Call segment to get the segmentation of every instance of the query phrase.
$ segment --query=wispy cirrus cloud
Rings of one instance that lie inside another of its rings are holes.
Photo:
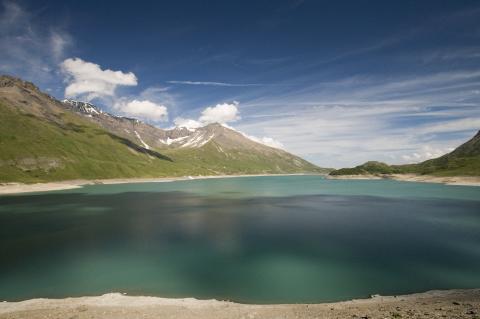
[[[234,83],[222,82],[200,81],[185,81],[169,80],[171,81],[166,81],[167,83],[172,84],[190,85],[211,86],[235,87],[256,87],[263,86],[266,84],[254,83]]]
[[[34,82],[38,85],[42,85],[46,86],[59,81],[56,75],[58,62],[64,59],[74,42],[72,36],[59,25],[51,25],[47,27],[43,26],[28,9],[13,1],[3,1],[0,5],[0,72],[15,75]]]
[[[480,71],[474,69],[410,75],[356,76],[335,81],[322,81],[288,91],[280,91],[273,95],[263,94],[243,102],[244,120],[236,126],[248,134],[270,136],[282,142],[286,149],[302,156],[322,166],[335,167],[355,166],[369,160],[379,160],[391,163],[404,163],[418,161],[440,155],[464,142],[480,129],[480,96],[477,91],[480,79]]]

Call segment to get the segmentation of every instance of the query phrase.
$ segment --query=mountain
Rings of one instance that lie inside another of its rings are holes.
[[[258,143],[247,138],[241,133],[218,124],[211,124],[198,129],[176,128],[164,130],[135,119],[116,116],[103,111],[93,104],[69,100],[59,101],[49,95],[42,92],[33,84],[10,76],[0,76],[0,182],[36,182],[57,180],[138,177],[152,177],[198,175],[308,173],[325,173],[326,171],[290,153]]]
[[[453,151],[440,157],[422,162],[417,164],[395,165],[390,165],[379,162],[371,161],[353,168],[344,168],[333,171],[329,174],[333,176],[346,175],[377,175],[400,174],[415,174],[424,175],[447,176],[480,176],[480,130],[473,138],[458,147]]]

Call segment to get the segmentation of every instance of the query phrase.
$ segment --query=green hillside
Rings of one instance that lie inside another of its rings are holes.
[[[61,114],[57,122],[40,119],[31,114],[23,114],[0,103],[0,181],[6,182],[13,181],[34,182],[84,178],[88,179],[101,178],[132,177],[163,176],[182,174],[182,167],[175,165],[168,157],[156,152],[146,150],[128,141],[111,134],[67,113]]]
[[[333,176],[346,175],[377,175],[400,174],[415,174],[441,176],[480,176],[480,130],[473,138],[460,146],[453,151],[440,157],[422,162],[417,164],[397,165],[390,165],[379,162],[370,162],[351,168],[344,168],[333,171],[329,174]]]

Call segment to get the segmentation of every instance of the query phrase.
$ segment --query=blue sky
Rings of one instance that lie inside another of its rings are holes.
[[[138,1],[131,3],[116,1],[3,1],[0,8],[0,72],[15,75],[31,81],[58,98],[68,97],[88,100],[113,113],[139,117],[164,129],[182,123],[203,124],[217,120],[245,133],[284,148],[322,166],[334,167],[353,166],[372,159],[393,163],[416,162],[443,154],[473,136],[480,126],[480,2],[472,1],[295,1]]]

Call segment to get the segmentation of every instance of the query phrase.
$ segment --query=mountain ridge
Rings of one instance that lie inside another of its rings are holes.
[[[327,171],[283,150],[272,148],[245,138],[242,134],[218,124],[211,124],[195,130],[180,128],[165,130],[150,125],[138,120],[109,114],[93,105],[80,102],[62,102],[47,94],[40,91],[33,83],[9,76],[0,76],[0,182],[37,182],[74,179],[145,178],[196,175],[269,174],[302,173],[326,173]]]

